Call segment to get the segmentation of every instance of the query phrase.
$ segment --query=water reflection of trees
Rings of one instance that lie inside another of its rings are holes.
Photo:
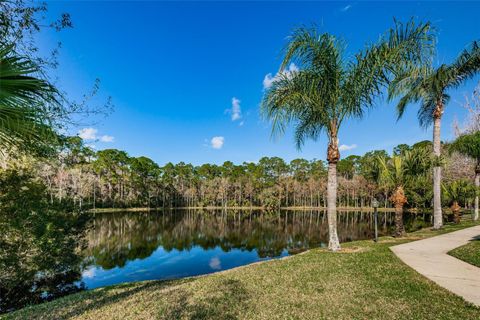
[[[289,253],[294,253],[324,244],[328,236],[326,216],[323,211],[284,211],[271,213],[254,211],[217,211],[195,210],[173,210],[173,211],[141,213],[107,214],[97,215],[94,221],[94,227],[87,236],[89,245],[84,254],[93,258],[95,263],[106,269],[124,266],[129,260],[148,258],[159,246],[168,252],[174,250],[181,251],[199,247],[205,250],[219,247],[226,252],[236,249],[251,251],[256,250],[260,257],[277,257],[286,249]],[[373,214],[368,212],[344,212],[339,215],[338,229],[340,240],[344,242],[368,238],[373,235]],[[393,222],[393,213],[381,213],[379,222],[381,234],[387,234]],[[416,228],[416,224],[423,225],[424,216],[414,219],[406,217],[407,228]]]

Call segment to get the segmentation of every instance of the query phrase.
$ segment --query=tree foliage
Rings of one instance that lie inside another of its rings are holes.
[[[480,164],[480,131],[476,132],[462,135],[455,140],[449,147],[449,150],[458,152],[471,158],[475,160]]]
[[[50,300],[54,298],[78,291],[83,288],[79,282],[81,275],[81,264],[82,260],[78,252],[88,219],[87,215],[76,210],[71,210],[63,205],[61,208],[54,204],[49,203],[46,187],[29,172],[8,170],[0,172],[0,313],[32,304]]]
[[[8,166],[17,168],[26,165],[34,168],[37,176],[46,184],[49,195],[53,202],[64,202],[87,208],[114,207],[127,207],[242,206],[247,207],[256,206],[290,206],[324,207],[326,202],[327,166],[325,161],[319,160],[294,159],[288,162],[278,157],[265,157],[257,162],[246,162],[238,164],[227,161],[222,164],[204,164],[195,166],[187,163],[168,163],[161,165],[146,157],[132,157],[122,150],[112,149],[95,151],[87,146],[77,137],[67,138],[64,146],[56,157],[48,159],[12,159]],[[395,155],[382,150],[375,150],[360,156],[350,156],[339,161],[338,180],[338,205],[342,207],[359,207],[368,206],[373,197],[377,197],[383,206],[392,206],[388,198],[393,186],[382,182],[382,161],[388,164]],[[430,208],[432,194],[430,146],[418,143],[409,146],[409,152],[417,155],[409,160],[410,165],[409,174],[416,175],[405,188],[405,193],[410,202],[406,206],[420,208]],[[473,181],[474,166],[469,157],[455,153],[446,157],[445,166],[448,183],[453,180],[466,179]],[[426,174],[417,175],[418,171]]]

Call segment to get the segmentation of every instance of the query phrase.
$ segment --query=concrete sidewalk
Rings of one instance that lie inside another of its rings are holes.
[[[473,227],[441,235],[426,239],[395,246],[390,248],[401,260],[421,274],[450,291],[462,297],[467,301],[480,307],[480,268],[474,266],[448,255],[447,252],[465,244],[476,237],[480,237],[480,226]]]

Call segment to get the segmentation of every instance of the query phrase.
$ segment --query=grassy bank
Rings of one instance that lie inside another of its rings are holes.
[[[480,239],[477,239],[463,246],[457,248],[447,253],[459,259],[475,266],[480,267]]]
[[[460,225],[450,225],[439,231],[423,230],[413,233],[401,240],[385,237],[376,245],[371,241],[361,241],[345,244],[342,252],[332,253],[322,249],[315,249],[293,257],[250,265],[206,276],[169,281],[151,281],[106,287],[69,296],[52,302],[26,308],[3,317],[14,319],[179,319],[386,319],[478,319],[480,310],[426,279],[402,263],[388,248],[393,245],[435,235],[473,225],[472,222],[464,222]]]

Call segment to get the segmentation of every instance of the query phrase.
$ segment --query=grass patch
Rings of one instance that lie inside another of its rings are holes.
[[[389,250],[390,246],[471,226],[473,222],[462,222],[462,225],[449,225],[439,231],[421,230],[401,239],[384,237],[376,244],[371,241],[360,241],[344,244],[344,252],[334,253],[319,249],[314,249],[296,256],[246,266],[210,275],[171,281],[152,281],[118,285],[75,294],[47,303],[26,308],[3,317],[9,319],[207,319],[478,319],[480,310],[425,278],[404,264]]]
[[[467,244],[457,248],[447,253],[450,255],[468,263],[475,266],[480,267],[480,238],[472,241]]]

